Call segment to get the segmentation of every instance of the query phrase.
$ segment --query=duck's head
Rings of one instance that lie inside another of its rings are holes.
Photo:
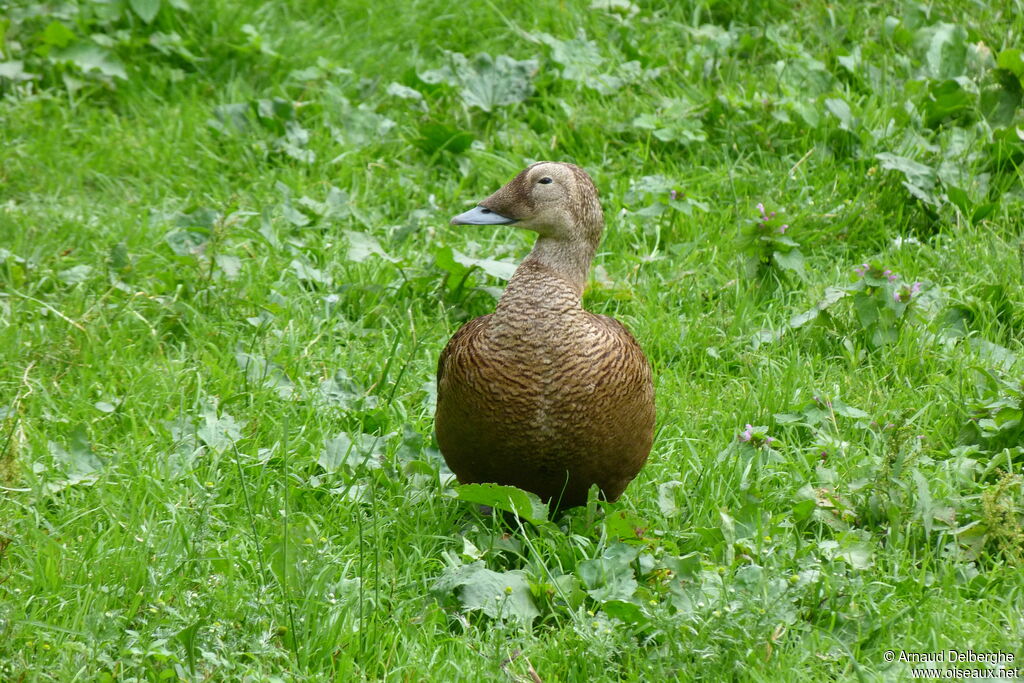
[[[543,237],[571,241],[581,241],[596,247],[603,229],[604,221],[596,187],[585,171],[575,165],[567,163],[542,161],[530,165],[497,191],[473,208],[452,218],[451,225],[510,225],[535,231]]]

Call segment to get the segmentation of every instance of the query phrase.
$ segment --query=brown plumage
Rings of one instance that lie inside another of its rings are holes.
[[[462,483],[492,482],[519,486],[562,508],[585,504],[589,487],[597,483],[606,499],[615,501],[645,463],[652,444],[655,415],[651,371],[644,353],[624,326],[610,317],[588,313],[580,303],[589,268],[605,224],[595,185],[582,169],[566,163],[540,162],[528,167],[478,206],[452,219],[452,224],[514,224],[540,234],[531,253],[518,267],[493,313],[468,322],[452,337],[438,360],[436,426],[437,441],[450,468]]]

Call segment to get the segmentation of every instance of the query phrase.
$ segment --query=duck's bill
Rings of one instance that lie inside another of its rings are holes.
[[[478,205],[470,210],[456,216],[451,219],[450,223],[453,225],[502,225],[516,223],[515,219],[508,218],[482,206]]]

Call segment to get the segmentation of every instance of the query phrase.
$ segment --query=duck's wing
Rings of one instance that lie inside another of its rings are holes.
[[[492,315],[488,314],[474,319],[464,324],[452,337],[439,356],[437,371],[437,384],[439,391],[447,368],[452,363],[466,360],[467,355],[471,354],[472,340],[486,325]]]

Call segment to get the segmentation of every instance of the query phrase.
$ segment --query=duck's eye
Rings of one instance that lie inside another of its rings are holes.
[[[537,181],[541,184],[549,184],[553,182],[552,178],[548,177],[544,177]]]

